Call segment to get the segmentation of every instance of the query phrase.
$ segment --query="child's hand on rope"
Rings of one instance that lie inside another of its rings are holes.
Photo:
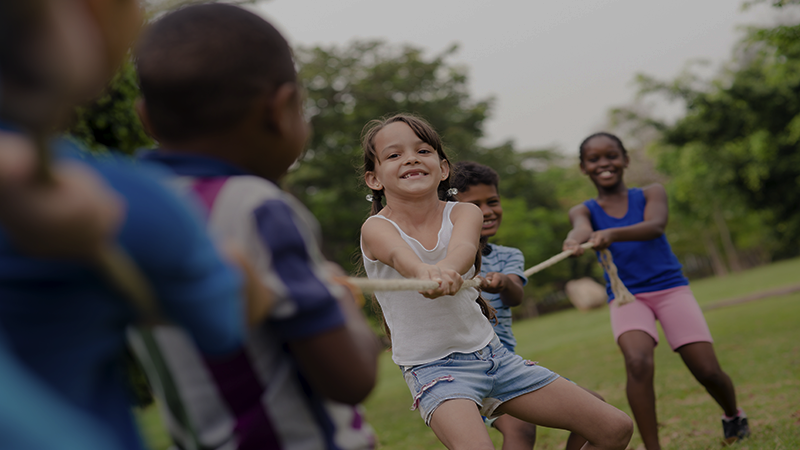
[[[0,132],[0,209],[0,222],[18,247],[23,251],[34,256],[60,258],[95,259],[102,248],[112,242],[122,222],[124,215],[124,201],[92,170],[77,162],[60,163],[53,168],[53,180],[49,184],[35,181],[35,151],[30,141],[19,135]]]
[[[499,293],[506,289],[507,286],[510,281],[507,275],[501,273],[495,272],[490,272],[482,279],[480,287],[481,290],[490,293]]]
[[[572,257],[578,257],[582,255],[585,251],[577,240],[568,238],[564,242],[562,246],[562,251],[572,251]]]
[[[443,296],[456,294],[463,283],[463,280],[458,272],[455,270],[434,265],[423,264],[419,267],[415,278],[426,280],[431,280],[439,283],[439,287],[434,289],[420,292],[424,297],[432,299]]]
[[[613,234],[613,228],[611,229],[606,229],[593,232],[590,237],[588,241],[593,244],[595,250],[599,251],[607,248],[614,242],[612,232]]]

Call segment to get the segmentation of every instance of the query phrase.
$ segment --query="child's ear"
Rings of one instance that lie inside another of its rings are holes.
[[[300,110],[299,89],[295,83],[283,83],[275,91],[271,105],[271,111],[267,112],[268,127],[283,137],[291,136],[298,131],[295,129],[298,116],[302,114]]]
[[[450,173],[450,168],[449,163],[448,161],[444,159],[440,161],[440,165],[442,173],[442,180],[443,180],[447,179]]]
[[[372,171],[366,171],[364,176],[367,186],[371,189],[379,191],[383,188],[382,184],[377,178],[376,174]]]
[[[579,164],[579,167],[582,174],[587,175],[586,169],[585,169],[583,161],[581,160]]]

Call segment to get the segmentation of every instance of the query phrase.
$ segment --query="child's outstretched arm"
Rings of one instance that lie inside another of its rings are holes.
[[[362,241],[365,254],[369,259],[376,259],[393,268],[406,278],[412,278],[437,281],[440,285],[437,289],[421,292],[425,297],[433,298],[456,293],[463,282],[460,275],[466,272],[474,261],[474,256],[477,251],[477,240],[471,257],[466,260],[470,264],[458,264],[459,258],[453,255],[453,251],[460,255],[464,250],[455,250],[454,243],[463,241],[458,236],[456,223],[458,214],[455,207],[450,217],[454,224],[453,236],[448,247],[448,257],[436,265],[425,264],[414,252],[402,238],[392,224],[384,220],[373,218],[368,219],[362,227]],[[477,237],[479,235],[482,216],[479,209],[471,205],[478,214]]]
[[[574,252],[573,256],[581,256],[585,250],[579,245],[589,240],[593,232],[593,228],[591,224],[589,208],[582,203],[571,208],[569,212],[569,218],[574,228],[568,234],[561,248],[565,251],[569,250]]]
[[[329,398],[348,404],[355,404],[364,400],[374,387],[377,380],[377,368],[380,344],[359,308],[351,292],[343,288],[337,295],[338,305],[344,317],[344,325],[306,338],[293,340],[288,343],[303,373],[316,390]],[[340,267],[332,263],[327,264],[332,277],[345,277],[345,273]]]
[[[506,274],[498,272],[488,272],[480,287],[482,291],[491,293],[500,294],[500,298],[503,303],[508,306],[517,306],[521,304],[524,292],[522,279],[517,274]]]
[[[447,296],[456,293],[463,282],[461,275],[467,272],[474,265],[480,242],[480,236],[483,220],[483,215],[479,207],[471,203],[458,203],[452,210],[450,218],[453,224],[453,230],[445,258],[436,264],[443,272],[456,275],[457,282],[448,288],[441,286]]]
[[[591,228],[588,208],[584,205],[578,205],[569,212],[574,227],[564,242],[564,250],[571,249],[583,242],[588,241],[594,243],[594,250],[601,250],[609,247],[612,243],[620,241],[643,241],[655,239],[663,234],[668,220],[668,206],[665,188],[659,184],[652,184],[642,189],[646,200],[643,221],[632,225],[607,229],[591,232],[589,236],[582,240],[586,232],[586,224]],[[583,252],[579,250],[574,253],[578,255]]]
[[[36,179],[36,155],[32,143],[20,134],[0,131],[0,223],[19,248],[29,254],[44,257],[91,259],[98,257],[101,249],[113,241],[122,223],[125,212],[124,200],[89,168],[77,162],[62,162],[53,167],[53,183],[39,183]]]

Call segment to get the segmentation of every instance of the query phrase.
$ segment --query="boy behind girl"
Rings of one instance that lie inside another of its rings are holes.
[[[319,225],[305,208],[275,184],[301,154],[308,132],[303,116],[300,91],[289,46],[276,29],[261,18],[239,7],[219,3],[182,8],[161,18],[145,33],[135,53],[143,98],[137,109],[146,127],[162,146],[142,158],[161,163],[178,175],[177,183],[197,194],[207,213],[208,226],[213,233],[240,246],[277,299],[268,319],[250,317],[257,325],[250,333],[243,351],[227,361],[213,362],[203,361],[179,329],[163,327],[135,336],[133,340],[159,396],[172,400],[165,412],[171,434],[181,448],[207,448],[360,449],[374,446],[372,431],[362,420],[358,406],[375,384],[378,343],[347,289],[330,281],[341,270],[324,260],[319,249]],[[165,370],[154,371],[159,360]]]
[[[512,320],[511,307],[519,305],[523,298],[523,286],[528,283],[524,273],[524,256],[519,249],[489,243],[488,239],[496,235],[502,220],[503,211],[498,189],[499,175],[490,167],[470,161],[463,161],[456,164],[452,185],[458,190],[457,197],[459,201],[473,203],[479,207],[483,213],[484,221],[481,233],[482,253],[481,275],[485,280],[481,286],[481,294],[496,311],[497,321],[493,327],[504,346],[514,353],[517,342],[511,328]],[[508,415],[504,415],[486,423],[503,433],[503,450],[532,449],[535,443],[536,433],[536,426]],[[584,438],[574,433],[570,433],[566,445],[566,450],[578,450],[587,442]],[[603,400],[600,395],[590,390],[582,388],[596,397]]]
[[[514,352],[517,343],[511,328],[512,318],[511,307],[519,305],[523,298],[523,286],[528,283],[524,273],[524,256],[519,249],[489,243],[488,239],[496,234],[501,223],[503,211],[498,190],[499,175],[492,168],[470,161],[462,161],[455,165],[455,172],[452,185],[458,190],[458,201],[474,203],[482,210],[484,219],[481,235],[482,252],[481,275],[485,280],[481,287],[481,294],[496,311],[497,320],[494,325],[495,332],[503,344],[509,351]],[[532,449],[535,442],[536,426],[508,415],[503,415],[489,423],[503,434],[504,442],[503,449]]]

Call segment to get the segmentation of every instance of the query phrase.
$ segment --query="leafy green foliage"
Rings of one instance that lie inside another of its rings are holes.
[[[725,218],[738,245],[768,246],[767,250],[778,258],[796,255],[800,250],[796,244],[800,238],[800,213],[793,199],[800,198],[800,70],[800,25],[782,25],[769,28],[751,28],[740,44],[735,59],[723,73],[709,82],[704,82],[689,72],[670,82],[664,82],[642,75],[638,80],[642,95],[655,94],[683,101],[686,106],[685,115],[672,125],[623,110],[614,111],[619,119],[637,120],[658,130],[661,134],[652,149],[660,169],[670,177],[669,191],[673,208],[679,218],[687,219],[688,228],[698,229]],[[777,7],[785,6],[788,2],[774,2]]]
[[[145,132],[134,109],[134,104],[139,95],[138,83],[133,64],[127,60],[122,67],[114,77],[100,98],[88,105],[77,108],[74,121],[66,132],[70,134],[93,150],[98,151],[113,149],[129,154],[140,148],[153,146],[153,142]]]

